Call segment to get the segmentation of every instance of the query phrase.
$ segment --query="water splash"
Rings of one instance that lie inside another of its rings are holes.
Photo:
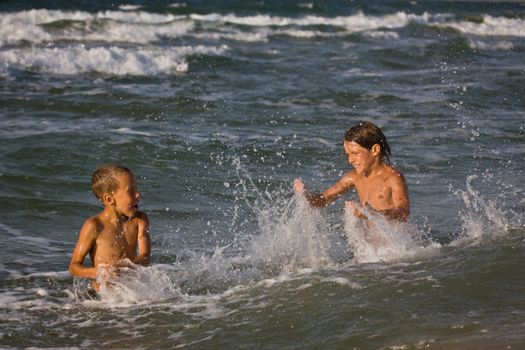
[[[256,231],[253,235],[246,250],[248,258],[252,264],[261,265],[276,272],[283,273],[294,272],[303,267],[318,268],[327,264],[330,260],[329,253],[328,224],[319,211],[311,208],[304,197],[291,197],[290,188],[283,189],[282,187],[272,190],[267,189],[261,190],[253,180],[251,174],[245,168],[238,157],[234,157],[233,162],[238,183],[243,191],[241,195],[245,203],[251,210],[257,221]],[[250,202],[249,198],[254,198]]]
[[[237,181],[230,187],[240,189],[230,217],[232,223],[226,227],[234,238],[230,244],[215,248],[212,255],[187,253],[191,256],[184,262],[182,269],[188,271],[184,285],[184,290],[194,293],[220,292],[237,285],[255,283],[268,278],[295,273],[304,268],[317,269],[331,263],[328,225],[321,212],[310,207],[304,198],[290,197],[290,191],[279,188],[272,190],[259,188],[249,172],[244,167],[238,158],[234,158],[232,162]],[[245,208],[249,208],[250,223],[239,221],[239,211],[245,210],[237,207],[240,203]],[[188,270],[183,266],[191,266]]]
[[[107,304],[123,306],[138,304],[144,302],[159,301],[180,295],[180,293],[172,281],[172,279],[165,269],[154,267],[146,267],[137,265],[131,269],[127,269],[124,273],[112,282],[111,286],[102,285],[100,292],[101,297]]]
[[[145,267],[136,264],[133,268],[120,269],[118,276],[114,277],[114,272],[110,269],[99,269],[97,280],[101,287],[97,293],[92,290],[90,280],[75,278],[73,282],[73,297],[78,301],[85,301],[89,302],[101,300],[106,306],[115,307],[127,307],[133,305],[162,301],[167,298],[180,297],[181,293],[177,285],[172,282],[176,279],[169,273],[172,269],[162,265],[157,265]],[[111,280],[110,284],[105,282]],[[109,279],[108,275],[113,275]]]
[[[194,252],[184,248],[184,257],[169,265],[158,264],[148,267],[139,266],[118,278],[110,288],[103,288],[100,293],[104,302],[112,306],[123,306],[161,301],[168,299],[184,300],[191,305],[194,298],[209,297],[213,305],[224,294],[239,287],[248,288],[266,280],[296,275],[305,269],[312,271],[340,265],[341,261],[335,258],[331,246],[337,235],[329,224],[325,210],[313,209],[303,196],[291,196],[291,188],[264,188],[255,180],[237,156],[226,162],[236,179],[227,186],[236,192],[233,215],[228,216],[232,224],[223,226],[234,239],[228,244],[215,247],[212,252]],[[424,240],[422,230],[409,223],[393,222],[367,208],[363,208],[363,213],[370,219],[368,225],[347,212],[342,215],[346,247],[353,257],[352,263],[387,262],[415,257],[422,253],[442,247]],[[501,232],[507,225],[504,215],[494,202],[485,200],[470,184],[476,177],[468,177],[466,190],[454,192],[465,202],[465,209],[461,212],[464,236],[474,238],[491,231]],[[249,220],[241,225],[239,211],[250,210]]]
[[[285,210],[279,213],[278,208],[272,207],[267,210],[259,210],[257,213],[261,234],[254,239],[251,249],[251,258],[256,261],[278,266],[282,272],[292,272],[304,267],[317,268],[327,265],[331,261],[329,251],[329,235],[328,225],[319,210],[311,208],[304,197],[299,197],[294,199],[290,199],[286,204]]]
[[[354,254],[354,261],[358,263],[389,261],[405,258],[413,256],[423,244],[422,236],[419,230],[414,226],[408,223],[394,222],[366,208],[361,208],[363,214],[368,217],[369,221],[368,223],[347,212],[344,213],[345,231],[349,246]]]
[[[476,175],[467,176],[466,183],[466,190],[457,190],[452,192],[461,199],[464,204],[464,208],[459,213],[462,224],[461,237],[459,238],[478,239],[487,236],[491,236],[500,234],[506,232],[510,226],[505,214],[499,205],[495,201],[489,200],[485,200],[482,196],[471,184],[477,177]]]

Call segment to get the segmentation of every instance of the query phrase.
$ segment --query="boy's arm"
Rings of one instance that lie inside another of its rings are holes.
[[[349,190],[354,184],[353,171],[346,174],[338,181],[332,186],[323,192],[321,193],[308,193],[304,188],[304,184],[302,189],[305,197],[311,206],[319,208],[326,206],[337,199],[343,194]],[[299,186],[296,185],[297,181],[301,181],[297,179],[294,183],[294,189],[296,189],[296,194]]]
[[[386,210],[379,211],[384,215],[390,219],[394,220],[403,221],[408,221],[409,217],[409,201],[408,192],[405,180],[402,174],[396,171],[396,174],[392,176],[391,183],[393,207],[394,208]]]
[[[147,215],[144,213],[140,213],[138,224],[139,225],[138,229],[137,244],[137,255],[133,262],[136,264],[145,265],[149,265],[150,262],[151,246],[149,234],[149,221]]]
[[[86,255],[90,252],[94,245],[97,237],[97,223],[95,219],[91,218],[86,220],[79,234],[78,240],[75,247],[69,267],[70,274],[77,277],[96,279],[97,275],[97,267],[84,267],[83,264]]]

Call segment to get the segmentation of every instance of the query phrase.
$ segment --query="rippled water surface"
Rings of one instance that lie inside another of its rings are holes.
[[[0,4],[0,234],[4,246],[0,259],[0,348],[349,349],[520,349],[525,347],[525,309],[524,148],[525,7],[519,2],[479,1],[326,1],[264,1],[106,2],[5,2]],[[69,277],[67,269],[82,221],[102,210],[90,191],[90,174],[100,163],[124,163],[137,175],[142,210],[151,218],[152,266],[135,270],[95,301],[80,297],[87,284]],[[344,213],[343,199],[321,211],[292,196],[291,182],[300,176],[311,190],[324,190],[350,169],[342,150],[343,131],[361,120],[371,120],[383,129],[393,151],[393,162],[405,175],[410,192],[411,224],[399,228],[376,221],[389,243],[384,249],[372,250],[357,239],[360,227]]]

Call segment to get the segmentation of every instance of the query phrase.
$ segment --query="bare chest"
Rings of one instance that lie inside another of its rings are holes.
[[[136,249],[136,245],[138,229],[137,226],[132,223],[126,223],[121,226],[108,226],[104,228],[97,238],[96,249],[96,259],[100,262],[111,263],[121,259],[133,257]]]
[[[361,204],[366,205],[370,205],[373,209],[380,210],[390,207],[392,203],[392,188],[389,183],[387,179],[382,177],[377,177],[373,179],[360,179],[360,181],[356,181],[356,190],[358,194],[359,198]]]

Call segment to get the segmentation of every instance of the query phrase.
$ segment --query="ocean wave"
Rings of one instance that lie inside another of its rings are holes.
[[[488,42],[481,40],[469,40],[468,44],[471,49],[483,50],[488,51],[486,50],[506,51],[513,50],[515,47],[513,43],[509,41],[505,40],[504,41]]]
[[[105,11],[94,13],[82,11],[32,10],[13,13],[2,13],[0,17],[0,46],[13,45],[25,43],[47,43],[59,41],[77,41],[82,42],[93,41],[109,43],[121,42],[126,43],[155,43],[164,38],[175,38],[187,35],[197,38],[209,38],[245,41],[266,41],[269,35],[287,35],[300,38],[333,37],[362,32],[375,38],[395,39],[397,34],[391,30],[403,28],[412,23],[444,28],[451,28],[468,35],[491,36],[508,36],[521,37],[525,36],[525,21],[520,19],[483,15],[482,21],[454,20],[454,16],[447,14],[431,14],[427,12],[420,14],[414,14],[401,11],[395,13],[376,16],[360,12],[347,16],[330,17],[315,15],[308,15],[300,17],[287,17],[264,14],[245,16],[234,14],[221,14],[217,13],[180,15],[153,13],[142,11],[138,8],[126,7],[118,11]],[[252,28],[233,31],[231,25]],[[331,27],[331,31],[315,28],[320,26]]]
[[[359,11],[356,15],[335,17],[307,16],[295,18],[266,15],[242,16],[231,14],[224,15],[215,13],[202,15],[198,14],[182,15],[158,14],[141,11],[106,11],[93,14],[81,11],[31,10],[15,13],[5,13],[0,16],[0,46],[13,45],[25,42],[42,43],[67,40],[72,41],[85,41],[144,43],[156,42],[163,37],[173,38],[189,34],[199,36],[203,35],[201,31],[194,32],[196,22],[215,23],[214,27],[206,28],[204,35],[216,35],[220,38],[224,38],[243,41],[265,41],[268,33],[276,35],[289,35],[293,37],[302,37],[337,36],[341,33],[331,31],[325,32],[307,28],[313,26],[329,26],[338,28],[347,34],[364,31],[401,28],[413,21],[425,23],[429,21],[430,14],[415,15],[402,12],[381,16],[369,16]],[[230,24],[261,28],[264,32],[228,34],[215,34],[218,29],[227,31]],[[280,30],[271,31],[271,27],[280,27]]]
[[[268,42],[269,32],[264,30],[256,32],[244,32],[237,30],[231,30],[229,31],[196,33],[191,36],[197,39],[227,40],[230,40],[240,42]]]
[[[164,37],[171,38],[183,36],[193,29],[193,23],[180,16],[150,14],[145,12],[136,13],[120,12],[107,12],[95,14],[84,12],[68,12],[45,10],[33,10],[12,14],[1,14],[0,19],[0,46],[21,44],[25,42],[36,43],[41,43],[61,41],[77,41],[81,42],[92,41],[111,43],[115,42],[138,43],[146,43],[155,42]]]
[[[228,48],[224,45],[219,47],[205,46],[188,46],[169,48],[150,48],[138,49],[114,47],[104,47],[86,48],[83,44],[61,48],[56,47],[48,49],[35,48],[6,50],[0,52],[0,75],[7,76],[11,69],[27,70],[53,74],[70,75],[85,73],[96,73],[120,76],[132,75],[137,76],[179,73],[188,71],[188,64],[184,57],[197,54],[202,55],[222,55]]]
[[[482,22],[464,21],[453,21],[441,23],[433,23],[434,26],[452,28],[461,33],[482,36],[498,36],[521,37],[525,37],[525,20],[512,18],[500,17],[495,17],[488,15],[484,15]]]
[[[32,10],[15,13],[5,13],[0,16],[0,46],[13,45],[26,42],[41,43],[60,41],[96,41],[110,43],[116,42],[137,43],[153,43],[164,37],[172,38],[186,35],[205,36],[216,36],[220,39],[224,38],[242,41],[266,41],[268,35],[286,35],[305,38],[332,36],[341,36],[340,32],[315,30],[310,29],[311,26],[328,26],[337,28],[346,34],[372,30],[403,28],[411,22],[429,23],[430,18],[443,18],[439,15],[431,16],[427,13],[418,15],[401,12],[380,16],[370,16],[360,12],[350,16],[326,17],[311,15],[297,18],[266,15],[244,16],[233,14],[202,14],[179,15],[149,13],[142,11],[108,11],[93,13],[79,11]],[[230,34],[232,24],[257,28],[257,33],[238,33]],[[202,30],[195,31],[195,23],[204,22],[213,25]],[[277,31],[275,27],[282,28]]]
[[[399,34],[395,32],[385,31],[369,31],[364,33],[365,36],[376,39],[386,39],[390,40],[394,39],[396,40],[400,38]]]
[[[427,12],[420,15],[410,14],[403,12],[381,16],[367,16],[363,12],[359,12],[354,15],[348,16],[328,17],[314,16],[310,15],[296,18],[265,15],[247,16],[239,16],[232,14],[225,15],[217,14],[207,14],[205,15],[193,14],[189,17],[194,20],[208,22],[221,22],[231,24],[258,27],[315,26],[323,25],[343,28],[351,32],[376,29],[379,28],[400,28],[405,26],[412,21],[423,22],[428,22],[430,16]]]
[[[127,11],[132,11],[137,10],[143,7],[140,5],[120,5],[119,8],[120,10]]]
[[[149,137],[156,137],[159,135],[158,134],[147,132],[139,131],[135,130],[125,127],[121,128],[111,130],[119,134],[128,135],[144,136]]]
[[[398,31],[414,23],[430,27],[451,28],[465,35],[469,46],[473,49],[486,50],[512,50],[517,46],[510,37],[525,37],[525,20],[485,15],[478,21],[458,20],[452,15],[423,13],[415,14],[400,11],[395,13],[375,16],[360,12],[347,16],[330,17],[315,15],[296,17],[275,16],[267,14],[244,16],[236,14],[220,14],[216,13],[179,15],[150,13],[138,8],[126,8],[121,10],[92,13],[83,11],[33,10],[0,14],[0,76],[9,76],[13,70],[19,70],[64,75],[95,73],[119,76],[141,76],[187,72],[189,68],[186,57],[194,54],[207,55],[223,55],[229,47],[220,44],[216,46],[198,45],[203,41],[268,42],[272,36],[285,36],[302,39],[335,38],[358,34],[377,40],[400,40],[404,36]],[[170,40],[183,37],[195,42],[192,46],[173,47]],[[481,40],[480,37],[502,37],[509,37],[494,43],[490,40]]]

